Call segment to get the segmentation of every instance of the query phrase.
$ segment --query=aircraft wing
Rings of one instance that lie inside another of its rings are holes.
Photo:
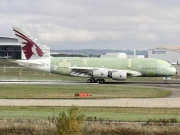
[[[129,77],[135,77],[143,75],[139,72],[138,71],[126,70],[128,78]]]
[[[100,68],[92,67],[69,67],[67,68],[71,69],[71,74],[72,76],[85,77],[92,77],[92,75],[93,71],[97,70]]]
[[[66,67],[72,70],[72,75],[78,76],[79,74],[82,78],[83,75],[89,77],[90,77],[89,75],[93,74],[94,71],[98,71],[102,73],[104,72],[108,72],[108,75],[112,75],[110,74],[118,72],[121,73],[126,73],[126,76],[129,77],[141,76],[141,73],[137,71],[118,69],[110,69],[106,68],[90,67]]]

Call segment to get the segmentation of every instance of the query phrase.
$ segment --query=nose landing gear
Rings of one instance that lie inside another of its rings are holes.
[[[171,80],[171,78],[165,77],[163,79],[165,84],[168,84],[168,80]]]
[[[168,84],[168,80],[164,80],[164,83],[167,84]]]

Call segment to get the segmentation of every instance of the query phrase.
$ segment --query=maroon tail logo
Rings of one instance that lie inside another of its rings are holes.
[[[40,56],[41,57],[42,57],[44,53],[43,52],[36,44],[37,43],[35,43],[30,39],[23,34],[13,29],[16,33],[17,33],[19,34],[14,34],[17,36],[25,40],[27,42],[23,42],[21,43],[26,45],[23,47],[22,46],[22,50],[23,50],[25,55],[28,61],[32,56],[33,54],[36,55]]]

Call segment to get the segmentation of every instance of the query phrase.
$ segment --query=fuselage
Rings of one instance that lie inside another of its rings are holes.
[[[27,60],[18,60],[18,63],[23,66],[27,66],[33,68],[50,72],[63,75],[67,75],[83,77],[89,77],[88,82],[105,82],[104,78],[111,78],[114,80],[126,80],[127,77],[141,76],[148,77],[161,77],[161,76],[166,78],[173,75],[177,73],[176,69],[167,62],[161,60],[150,58],[100,58],[78,57],[50,57],[50,53],[48,48],[44,46],[44,47],[39,44],[24,28],[20,27],[13,27],[16,36],[21,46]]]
[[[50,71],[53,73],[64,75],[70,75],[72,70],[67,67],[87,67],[100,68],[115,69],[119,70],[136,71],[142,74],[141,75],[141,76],[148,77],[166,77],[171,76],[176,74],[176,70],[172,65],[165,61],[157,59],[149,58],[100,58],[82,57],[51,57],[50,62],[51,64]]]

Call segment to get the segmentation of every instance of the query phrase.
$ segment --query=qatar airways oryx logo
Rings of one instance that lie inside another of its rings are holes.
[[[39,55],[37,56],[42,57],[44,53],[43,52],[40,47],[37,46],[36,43],[35,43],[30,39],[23,34],[19,32],[18,31],[13,29],[16,33],[15,35],[19,37],[20,38],[24,39],[26,41],[21,43],[25,45],[22,47],[22,49],[28,61],[32,56],[33,55]]]

